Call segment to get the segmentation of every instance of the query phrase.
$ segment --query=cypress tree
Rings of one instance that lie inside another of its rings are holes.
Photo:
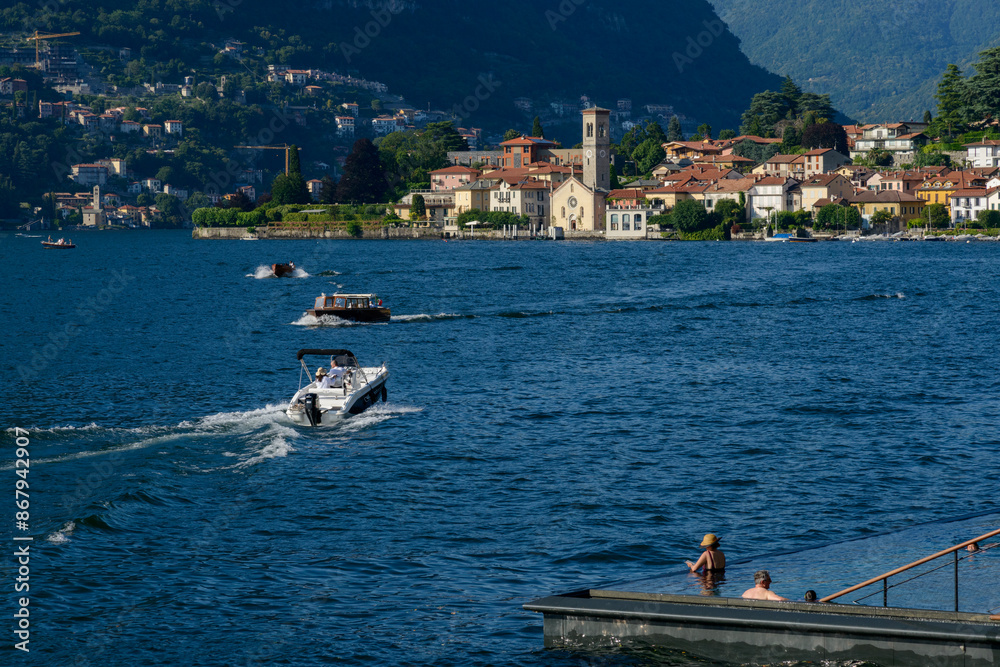
[[[538,138],[544,138],[544,132],[539,115],[534,118],[531,136]]]
[[[352,152],[346,160],[343,173],[337,187],[337,200],[342,203],[379,203],[384,196],[386,188],[386,180],[382,169],[378,150],[369,138],[362,138],[355,142]]]
[[[683,141],[684,139],[682,129],[679,119],[676,115],[671,118],[668,125],[667,136],[667,141]]]

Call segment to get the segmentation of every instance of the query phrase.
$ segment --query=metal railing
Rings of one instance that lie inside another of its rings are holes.
[[[1000,530],[996,530],[923,558],[861,583],[820,599],[820,602],[828,602],[847,594],[877,583],[882,581],[883,607],[888,607],[888,589],[903,584],[947,566],[947,564],[922,573],[891,586],[887,583],[890,577],[903,573],[923,564],[954,553],[954,583],[955,601],[954,608],[957,613],[959,609],[959,577],[958,564],[960,560],[957,552],[972,545],[1000,534]],[[878,593],[877,592],[858,599],[855,603]],[[985,548],[991,548],[998,545],[990,545]]]

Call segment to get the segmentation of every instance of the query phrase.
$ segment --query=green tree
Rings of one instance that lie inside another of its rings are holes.
[[[535,116],[532,129],[531,136],[538,138],[544,138],[544,131],[539,116]]]
[[[657,121],[648,121],[643,129],[645,139],[652,140],[661,145],[668,141],[666,134],[660,125]]]
[[[944,204],[936,203],[927,206],[922,217],[929,221],[929,225],[933,228],[949,228],[951,221],[947,208]]]
[[[610,167],[610,187],[612,190],[616,189],[620,189],[622,186],[619,179],[616,167],[613,163]]]
[[[735,131],[731,129],[724,129],[719,132],[718,137],[719,140],[727,140],[735,138],[737,136]]]
[[[759,165],[780,152],[780,146],[773,143],[765,144],[759,144],[749,139],[744,139],[735,145],[732,151],[734,155],[747,158],[753,160],[755,165]]]
[[[871,225],[884,225],[890,223],[894,217],[890,211],[883,209],[874,212],[870,218]]]
[[[985,229],[993,229],[1000,228],[1000,211],[984,209],[979,211],[977,215],[977,219]]]
[[[684,137],[681,125],[678,117],[674,114],[671,118],[668,124],[667,137],[667,141],[683,141]]]
[[[159,212],[159,221],[161,225],[170,228],[176,228],[181,226],[185,219],[186,212],[182,206],[180,201],[176,196],[164,193],[156,194],[155,205]]]
[[[962,76],[959,68],[954,64],[949,64],[938,86],[934,96],[938,103],[938,121],[942,126],[947,128],[949,138],[954,137],[954,130],[963,128],[966,102],[966,81]],[[973,89],[973,85],[970,80],[968,88]]]
[[[753,96],[749,108],[744,113],[741,119],[740,133],[744,135],[773,136],[773,127],[777,122],[785,117],[789,109],[786,98],[780,93],[773,91],[764,91]]]
[[[892,153],[886,150],[876,148],[872,148],[865,155],[864,162],[869,165],[875,167],[884,167],[892,165],[894,160]]]
[[[293,144],[287,149],[288,153],[288,175],[297,174],[301,176],[301,165],[300,161],[299,150],[296,145]]]
[[[208,198],[202,191],[195,191],[184,203],[185,210],[192,211],[201,208],[207,208],[211,206],[210,200]]]
[[[665,158],[666,154],[660,142],[653,138],[648,138],[639,145],[632,154],[635,161],[638,173],[645,174],[649,173]]]
[[[807,92],[800,95],[796,110],[799,115],[805,118],[805,115],[811,112],[819,123],[828,122],[833,120],[836,114],[832,104],[830,96],[826,94],[822,95]]]
[[[319,198],[320,203],[328,204],[332,204],[336,202],[336,192],[337,184],[329,175],[325,175],[321,180],[321,186]]]
[[[817,214],[815,224],[815,228],[830,230],[845,229],[856,229],[860,227],[861,216],[857,209],[853,207],[838,205],[840,204],[827,204],[821,208]]]
[[[165,184],[171,183],[174,179],[175,172],[172,166],[163,166],[157,172],[155,178]]]
[[[794,113],[797,113],[799,106],[799,100],[802,94],[801,89],[794,82],[790,76],[786,76],[781,88],[781,94],[785,101],[787,108]]]
[[[782,152],[789,153],[801,146],[801,135],[796,127],[792,123],[791,125],[786,126],[782,135]]]
[[[420,194],[413,194],[410,213],[411,220],[423,220],[426,215],[426,210],[424,197]]]
[[[712,126],[706,123],[698,126],[697,131],[698,134],[702,135],[703,139],[707,140],[711,140]]]
[[[671,214],[674,227],[682,232],[695,232],[710,227],[712,220],[706,210],[702,201],[696,200],[682,200],[675,205]]]
[[[508,129],[503,136],[503,141],[507,141],[518,138],[523,135],[515,129]]]
[[[137,206],[141,207],[153,205],[154,201],[153,199],[148,193],[144,192],[137,195]]]
[[[355,142],[351,153],[345,162],[343,173],[337,188],[337,200],[344,203],[379,203],[384,196],[386,189],[386,180],[381,164],[378,150],[368,138],[362,138]]]
[[[933,118],[930,110],[925,110],[924,114],[923,115],[923,123],[929,124],[932,122]]]
[[[722,199],[715,203],[714,212],[718,218],[727,228],[734,224],[739,224],[745,220],[745,210],[738,202],[731,199]]]
[[[807,127],[802,133],[801,146],[809,150],[817,148],[831,148],[847,156],[849,152],[846,132],[841,125],[831,122],[826,122]]]

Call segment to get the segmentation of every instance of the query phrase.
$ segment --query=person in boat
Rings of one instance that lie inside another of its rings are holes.
[[[333,384],[332,380],[323,367],[319,367],[316,372],[316,376],[317,388],[325,389],[328,388],[333,388]]]
[[[754,573],[755,586],[749,589],[742,594],[742,598],[747,599],[767,600],[778,601],[787,601],[787,598],[781,596],[770,590],[771,580],[768,570],[761,570]]]
[[[726,565],[725,555],[718,548],[720,540],[715,534],[709,533],[704,536],[700,546],[706,549],[696,562],[684,561],[689,568],[690,572],[694,573],[703,568],[703,574],[718,574],[724,572]]]

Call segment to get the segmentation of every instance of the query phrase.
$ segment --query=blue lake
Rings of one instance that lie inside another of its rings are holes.
[[[549,593],[608,586],[691,593],[697,585],[681,571],[706,532],[718,533],[730,560],[748,562],[729,573],[727,596],[751,586],[753,567],[770,567],[778,592],[798,599],[807,587],[827,594],[1000,525],[997,489],[1000,244],[846,243],[792,244],[720,243],[192,241],[184,232],[75,233],[76,251],[44,251],[36,238],[8,234],[0,243],[6,267],[0,299],[8,326],[0,344],[6,448],[0,477],[14,496],[13,427],[30,430],[30,530],[13,530],[13,497],[7,502],[8,534],[31,535],[31,654],[21,657],[5,642],[0,651],[32,665],[179,665],[348,664],[464,665],[705,664],[665,652],[578,654],[542,649],[542,618],[520,605]],[[365,366],[389,363],[388,402],[332,428],[294,427],[282,414],[299,381],[297,349],[349,348]],[[317,295],[339,291],[377,292],[394,315],[387,325],[313,326],[304,313]],[[1000,608],[997,549],[964,566],[971,581],[963,610]],[[305,271],[299,278],[256,278],[262,265],[292,260]],[[910,589],[897,602],[927,603]],[[16,564],[7,557],[3,575],[12,583]]]

